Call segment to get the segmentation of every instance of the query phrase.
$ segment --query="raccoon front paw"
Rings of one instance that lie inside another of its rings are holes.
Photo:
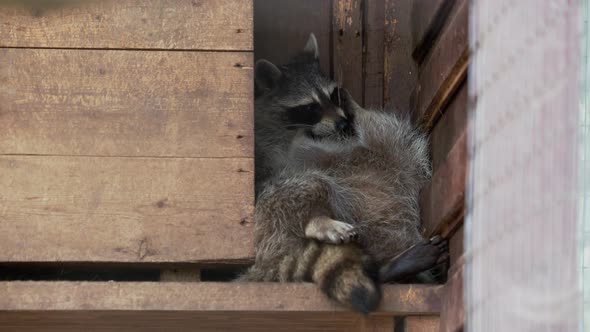
[[[332,244],[348,243],[358,238],[358,235],[354,228],[354,226],[344,222],[338,221],[324,216],[312,218],[305,228],[305,237]]]

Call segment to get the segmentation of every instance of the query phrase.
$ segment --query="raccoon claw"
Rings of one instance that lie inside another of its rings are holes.
[[[431,268],[449,259],[448,248],[448,242],[438,235],[429,239],[425,240],[411,247],[397,256],[380,269],[380,278],[382,282],[390,282],[399,281]]]
[[[326,217],[316,217],[309,222],[305,230],[305,237],[328,243],[335,244],[348,243],[359,237],[353,225]]]

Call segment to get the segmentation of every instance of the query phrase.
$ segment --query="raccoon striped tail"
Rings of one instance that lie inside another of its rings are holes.
[[[321,243],[307,239],[302,250],[294,250],[289,254],[282,257],[279,264],[275,264],[267,269],[257,265],[253,266],[240,280],[271,280],[285,282],[315,282],[327,296],[339,303],[357,311],[366,314],[376,309],[381,299],[381,294],[377,279],[378,273],[370,258],[357,246],[353,244],[343,244],[337,245]]]

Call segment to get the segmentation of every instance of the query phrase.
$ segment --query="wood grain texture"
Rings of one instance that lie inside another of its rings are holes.
[[[385,5],[385,0],[365,0],[365,14],[364,45],[364,107],[382,109],[384,98],[383,94],[384,90],[384,43]]]
[[[412,92],[415,87],[417,78],[417,66],[412,57],[411,16],[410,16],[413,0],[385,0],[385,28],[384,81],[384,99],[385,108],[389,111],[404,113],[410,111]]]
[[[440,332],[459,332],[463,330],[465,319],[464,288],[464,261],[460,261],[454,268],[449,271],[450,276],[444,288],[443,303],[443,307],[440,316]]]
[[[356,101],[360,104],[364,104],[363,79],[363,9],[362,7],[363,1],[359,0],[333,0],[333,66],[334,78],[348,90]]]
[[[409,316],[404,319],[405,328],[404,332],[438,332],[440,327],[440,320],[438,316]]]
[[[188,283],[169,282],[165,283],[136,282],[118,283],[91,282],[0,282],[0,311],[39,311],[43,310],[58,311],[84,310],[91,311],[127,311],[148,310],[186,312],[235,312],[239,311],[290,312],[319,312],[332,313],[349,311],[328,299],[316,285],[308,283],[217,283],[208,282]],[[440,294],[443,286],[411,285],[388,285],[383,287],[383,300],[376,313],[393,315],[406,313],[427,314],[437,314],[440,310]]]
[[[253,157],[253,94],[252,53],[244,53],[72,50],[28,49],[0,49],[0,57],[3,62],[0,73],[0,154],[42,154],[65,155],[206,157]]]
[[[420,203],[422,215],[423,225],[428,235],[438,234],[441,233],[445,236],[452,232],[458,225],[464,212],[465,189],[466,185],[467,153],[467,133],[465,129],[457,141],[448,155],[445,161],[434,174],[429,185],[422,190],[420,197]]]
[[[90,48],[143,49],[232,50],[253,50],[252,37],[252,0],[125,0],[119,1],[107,0],[105,1],[81,1],[73,6],[65,6],[52,9],[32,6],[21,6],[1,7],[0,12],[0,47]]]
[[[440,119],[432,130],[430,136],[430,140],[433,168],[435,172],[437,171],[460,136],[465,130],[467,126],[467,84],[463,84],[444,111]]]
[[[420,63],[430,50],[441,31],[448,18],[449,13],[456,0],[415,0],[412,7],[412,11],[411,15],[412,19],[413,57]]]
[[[133,158],[22,156],[0,156],[0,258],[2,262],[204,262],[212,260],[243,262],[253,257],[253,245],[251,217],[253,202],[253,160],[224,158],[208,159],[180,158]]]
[[[255,60],[263,58],[277,64],[287,63],[293,56],[302,51],[309,37],[309,33],[314,33],[318,42],[321,67],[326,74],[330,74],[331,68],[331,21],[332,9],[330,0],[255,0],[254,5],[254,17],[255,23],[254,28]]]
[[[455,267],[458,263],[464,259],[464,233],[463,218],[456,223],[459,225],[456,231],[449,235],[449,244],[450,264],[451,268]]]
[[[362,317],[360,323],[360,328],[355,331],[366,332],[394,332],[394,317],[388,316],[368,316],[366,317]]]
[[[458,0],[458,1],[449,17],[449,21],[442,32],[435,46],[421,67],[418,82],[414,92],[413,120],[428,132],[438,119],[444,107],[466,76],[469,57],[468,44],[468,0]]]

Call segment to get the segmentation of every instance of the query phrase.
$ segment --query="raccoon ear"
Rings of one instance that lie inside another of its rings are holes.
[[[304,53],[313,56],[314,60],[319,58],[319,51],[316,36],[312,33],[311,32],[308,40],[304,48]]]
[[[279,68],[269,61],[264,59],[261,59],[256,62],[255,69],[255,78],[256,88],[262,90],[270,90],[276,86],[282,74]]]

